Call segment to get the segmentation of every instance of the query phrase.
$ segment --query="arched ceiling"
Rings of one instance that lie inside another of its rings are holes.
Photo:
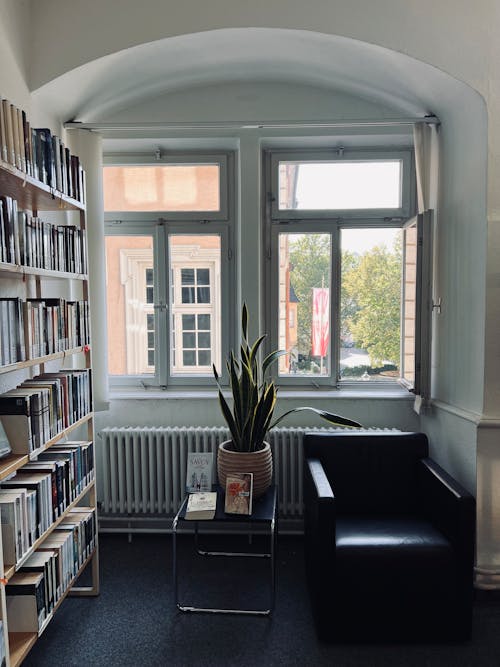
[[[172,91],[201,85],[248,81],[275,81],[310,85],[347,93],[394,109],[396,115],[422,116],[430,112],[439,113],[439,107],[451,105],[456,94],[477,95],[471,89],[437,69],[407,56],[378,46],[342,37],[300,30],[257,28],[237,28],[216,30],[168,38],[136,46],[95,60],[62,75],[33,92],[33,100],[62,121],[73,119],[88,122],[112,118],[114,113],[150,98],[154,98]]]

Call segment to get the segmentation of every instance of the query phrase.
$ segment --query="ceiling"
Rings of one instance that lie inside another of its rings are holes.
[[[398,114],[422,116],[433,112],[437,94],[446,96],[447,87],[453,86],[454,80],[437,69],[399,53],[374,45],[346,38],[307,31],[263,28],[239,28],[216,30],[168,38],[126,49],[100,58],[67,72],[34,91],[33,96],[45,110],[62,120],[100,121],[112,118],[114,113],[142,101],[177,90],[213,83],[263,81],[292,82],[339,91],[393,108]]]

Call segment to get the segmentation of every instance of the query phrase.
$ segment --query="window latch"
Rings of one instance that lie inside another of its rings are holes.
[[[440,314],[441,314],[442,310],[442,306],[441,297],[439,297],[437,301],[432,303],[432,311],[437,313]]]

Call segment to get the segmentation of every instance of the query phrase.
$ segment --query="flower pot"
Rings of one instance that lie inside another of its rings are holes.
[[[232,473],[242,473],[249,472],[253,473],[253,497],[257,498],[265,493],[271,484],[272,480],[273,470],[272,452],[269,443],[264,443],[263,449],[253,452],[240,452],[233,449],[232,441],[228,440],[219,445],[217,459],[217,468],[219,483],[224,490],[226,486],[226,477]]]

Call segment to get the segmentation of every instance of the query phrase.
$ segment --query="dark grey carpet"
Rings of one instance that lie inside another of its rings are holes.
[[[101,593],[98,598],[67,598],[24,663],[24,667],[61,666],[121,666],[128,667],[193,666],[210,667],[230,665],[239,667],[284,665],[306,667],[324,666],[347,667],[500,667],[500,600],[482,595],[475,601],[473,639],[465,644],[439,645],[323,645],[316,640],[304,582],[301,538],[280,536],[278,560],[278,589],[276,609],[272,619],[243,616],[236,617],[184,614],[175,610],[173,599],[171,536],[135,535],[131,543],[123,535],[102,535],[100,539]],[[266,605],[267,561],[224,559],[196,564],[192,555],[191,544],[183,535],[179,549],[184,598],[188,603],[206,601],[221,605],[227,600]]]

